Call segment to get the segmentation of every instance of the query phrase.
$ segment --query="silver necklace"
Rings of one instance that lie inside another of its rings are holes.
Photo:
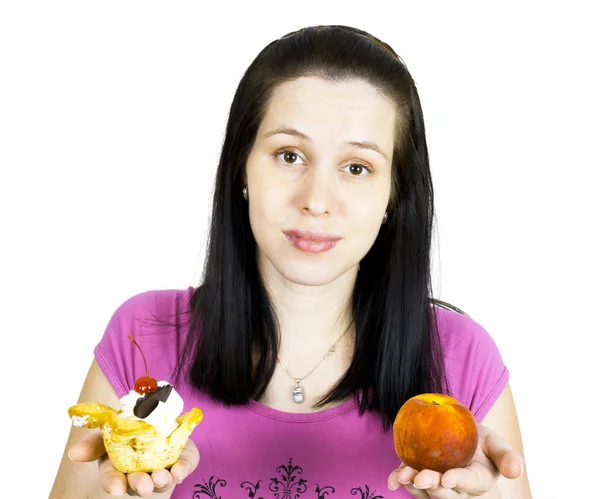
[[[318,368],[321,363],[335,353],[335,348],[340,339],[348,332],[349,328],[348,327],[337,339],[311,371],[304,376],[300,377],[293,376],[277,356],[277,360],[283,369],[289,377],[295,381],[295,385],[292,391],[293,401],[299,404],[304,401],[304,394],[303,387],[301,384],[302,381],[309,376]]]

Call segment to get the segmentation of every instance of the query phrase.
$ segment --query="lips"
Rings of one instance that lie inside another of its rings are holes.
[[[323,233],[297,230],[289,230],[284,232],[285,236],[296,249],[308,253],[320,253],[332,249],[342,237]]]
[[[287,231],[284,231],[285,236],[301,238],[306,240],[320,242],[325,242],[336,241],[342,238],[341,237],[315,232],[295,230],[291,230]]]

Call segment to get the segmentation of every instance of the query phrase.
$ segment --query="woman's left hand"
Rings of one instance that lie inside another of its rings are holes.
[[[510,479],[517,479],[523,474],[524,464],[524,459],[518,454],[494,431],[482,425],[478,425],[479,435],[479,440],[476,452],[470,464],[464,468],[451,469],[442,474],[431,470],[423,470],[419,472],[403,464],[388,476],[388,486],[392,491],[402,487],[406,489],[414,499],[464,499],[480,496],[491,490],[500,475]]]

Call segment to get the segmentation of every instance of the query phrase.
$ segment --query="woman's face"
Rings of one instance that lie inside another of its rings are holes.
[[[391,191],[391,164],[394,142],[395,109],[393,103],[369,84],[357,80],[341,83],[333,83],[317,77],[304,77],[279,85],[274,91],[247,162],[246,177],[248,191],[250,224],[257,243],[258,265],[264,271],[276,271],[288,281],[306,285],[324,285],[355,268],[373,244],[381,227]]]

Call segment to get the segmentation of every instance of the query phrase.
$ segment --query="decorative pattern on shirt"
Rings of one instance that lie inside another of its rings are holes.
[[[317,483],[309,489],[308,485],[309,481],[305,478],[301,478],[304,472],[303,468],[294,464],[291,457],[289,463],[280,465],[276,469],[277,476],[269,478],[268,492],[263,486],[263,492],[268,496],[259,495],[262,480],[252,481],[243,481],[239,486],[246,490],[250,499],[296,499],[307,498],[324,499],[328,496],[336,493],[335,487],[329,485],[321,486]],[[226,499],[217,488],[227,486],[227,480],[211,476],[208,481],[203,480],[203,483],[196,484],[192,499],[201,499],[205,497],[213,499]],[[351,494],[361,499],[384,499],[384,496],[378,494],[367,485],[350,488]]]

